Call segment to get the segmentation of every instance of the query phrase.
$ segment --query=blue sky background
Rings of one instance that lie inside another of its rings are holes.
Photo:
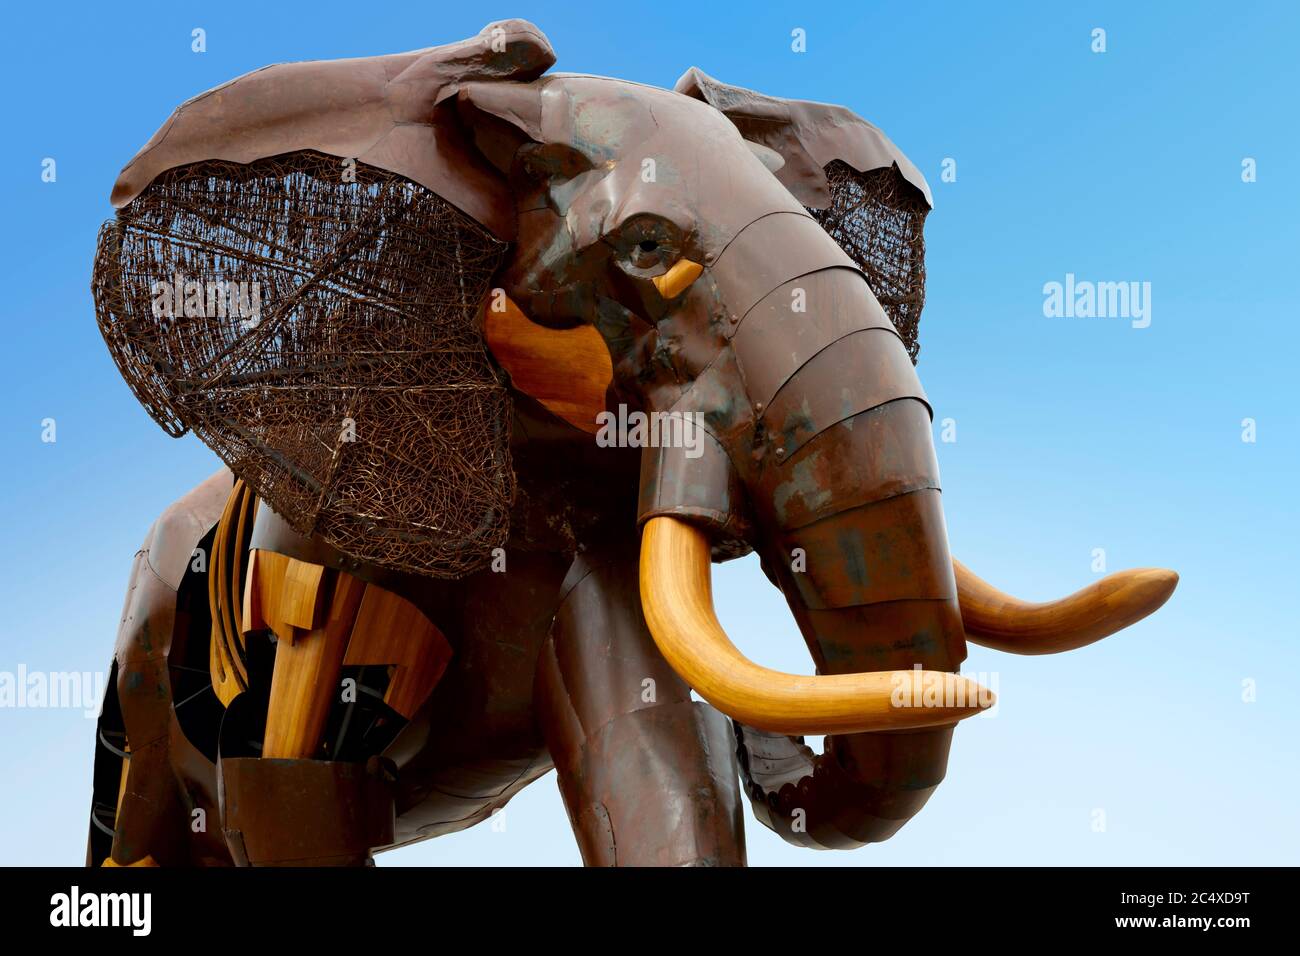
[[[773,94],[843,103],[883,128],[930,179],[937,205],[927,224],[929,285],[919,370],[939,418],[956,419],[957,442],[938,445],[953,553],[991,582],[1029,599],[1055,597],[1091,581],[1093,548],[1105,548],[1109,570],[1153,564],[1178,569],[1183,583],[1162,612],[1102,644],[1061,656],[1022,658],[972,647],[967,670],[994,675],[1002,704],[957,730],[947,781],[920,815],[887,844],[844,854],[792,849],[748,818],[752,864],[859,865],[1300,863],[1296,621],[1297,255],[1300,250],[1300,138],[1295,120],[1300,16],[1294,3],[897,3],[745,4],[561,2],[547,3],[20,4],[7,11],[0,58],[8,99],[2,169],[0,413],[0,670],[102,670],[108,664],[131,558],[156,513],[218,466],[197,439],[169,440],[123,385],[96,330],[88,286],[94,239],[118,170],[183,99],[268,62],[388,53],[459,40],[504,16],[529,17],[549,35],[564,69],[670,86],[688,66]],[[0,710],[0,863],[80,863],[84,850],[94,725],[77,711]],[[509,805],[504,833],[483,827],[383,857],[381,864],[577,864],[579,858],[551,775]],[[722,622],[749,654],[772,667],[811,669],[783,600],[748,559],[719,568],[716,585]],[[1152,283],[1152,321],[1044,318],[1042,286],[1070,272],[1082,279]],[[191,28],[207,29],[208,53],[190,52]],[[1242,158],[1258,160],[1258,182],[1241,182]],[[1090,52],[1092,28],[1107,30],[1107,53]],[[57,159],[57,183],[40,181],[42,158]],[[57,443],[41,443],[43,418],[57,419]],[[790,52],[793,28],[807,30],[807,53]],[[957,182],[939,181],[944,158],[957,160]],[[1257,420],[1257,442],[1240,440],[1245,417]],[[1242,680],[1256,681],[1257,701],[1242,702]]]

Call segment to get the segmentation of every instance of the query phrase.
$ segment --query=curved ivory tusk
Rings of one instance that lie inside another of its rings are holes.
[[[1179,581],[1176,571],[1152,568],[1136,569],[1114,573],[1058,601],[1031,604],[997,590],[954,559],[953,564],[956,577],[961,614],[969,641],[1014,654],[1048,654],[1084,647],[1140,620],[1164,605]]]
[[[641,603],[652,637],[670,665],[697,693],[728,716],[761,730],[792,735],[849,733],[904,729],[950,724],[993,705],[994,695],[969,679],[953,673],[930,671],[887,671],[840,675],[799,676],[771,670],[751,662],[732,644],[718,622],[712,605],[710,548],[706,535],[699,529],[672,516],[650,518],[643,530],[640,564]]]

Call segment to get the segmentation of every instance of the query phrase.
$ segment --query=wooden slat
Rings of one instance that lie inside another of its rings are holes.
[[[234,591],[233,570],[237,567],[239,542],[236,536],[237,519],[248,496],[246,487],[242,480],[237,480],[227,504],[227,510],[219,524],[216,537],[221,538],[218,584],[218,597],[224,654],[224,659],[233,670],[233,679],[240,691],[247,688],[248,678],[246,665],[237,649],[239,642],[235,635],[238,627],[238,609],[231,603]],[[210,564],[209,575],[214,570]]]
[[[234,629],[230,637],[239,644],[240,648],[244,647],[242,620],[243,603],[242,598],[242,590],[245,583],[243,556],[252,529],[251,527],[257,499],[241,480],[237,485],[241,498],[238,507],[238,512],[230,557],[230,605],[233,617]],[[244,682],[247,683],[246,667],[240,667],[244,672]]]
[[[219,624],[213,622],[210,640],[210,666],[213,690],[223,707],[228,707],[231,703],[246,687],[235,679],[235,671],[227,656]]]
[[[209,659],[210,679],[215,694],[224,706],[228,706],[247,686],[246,664],[231,650],[237,645],[233,630],[235,618],[230,605],[229,576],[230,553],[233,547],[230,534],[236,510],[243,492],[242,482],[237,482],[227,500],[213,537],[207,565],[209,610],[211,615]]]
[[[278,641],[264,740],[262,757],[302,759],[314,756],[319,746],[331,706],[338,696],[340,673],[347,644],[366,585],[352,576],[341,573],[333,576],[332,595],[323,625],[297,637],[294,642]]]
[[[130,766],[130,759],[129,755],[130,749],[128,742],[123,749],[127,755],[122,758],[122,765],[120,773],[119,789],[117,803],[115,810],[115,825],[120,815],[121,809],[126,791]]]
[[[259,564],[262,552],[257,549],[250,549],[243,594],[241,622],[241,636],[259,630],[269,627],[264,616],[259,577]]]
[[[212,684],[220,697],[220,687],[230,680],[231,664],[226,658],[224,644],[221,633],[221,617],[219,591],[219,575],[217,569],[220,565],[222,549],[221,521],[226,520],[232,507],[231,497],[228,497],[215,533],[207,560],[208,595],[211,618],[210,643],[210,668]]]
[[[279,618],[291,626],[305,630],[313,630],[321,626],[325,595],[325,566],[289,558],[286,563],[278,612]]]
[[[444,636],[417,607],[400,597],[373,585],[367,585],[344,661],[348,665],[391,665],[393,669],[384,700],[392,709],[408,718],[412,716],[441,678],[452,655],[452,649]]]
[[[280,613],[284,580],[290,558],[274,552],[253,548],[250,552],[249,570],[245,593],[243,623],[245,633],[267,628],[274,632],[279,640],[292,643],[297,636],[294,627],[286,622]]]

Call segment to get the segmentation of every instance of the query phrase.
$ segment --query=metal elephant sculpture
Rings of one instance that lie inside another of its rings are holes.
[[[845,849],[888,838],[918,811],[943,778],[954,725],[993,700],[958,671],[969,640],[1015,653],[1051,653],[1085,645],[1140,619],[1166,601],[1178,578],[1161,569],[1116,573],[1061,601],[1031,606],[992,589],[948,554],[928,403],[913,368],[924,285],[922,226],[931,201],[923,176],[881,132],[842,107],[771,98],[688,71],[672,91],[589,75],[545,74],[555,56],[536,26],[512,19],[459,43],[393,56],[269,66],[186,102],[121,173],[97,252],[93,289],[100,326],[115,361],[142,404],[171,435],[196,432],[229,466],[162,513],[136,558],[99,731],[88,864],[370,864],[374,852],[473,826],[554,767],[584,862],[603,865],[743,865],[742,789],[763,824],[794,844]],[[816,677],[778,673],[746,659],[726,637],[711,609],[710,564],[754,551],[787,600],[816,665]],[[800,734],[829,734],[821,756],[803,745]]]

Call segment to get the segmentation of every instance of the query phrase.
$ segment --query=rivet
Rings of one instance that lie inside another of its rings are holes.
[[[777,457],[780,458],[784,457],[785,453],[784,447],[778,447],[776,451]]]

